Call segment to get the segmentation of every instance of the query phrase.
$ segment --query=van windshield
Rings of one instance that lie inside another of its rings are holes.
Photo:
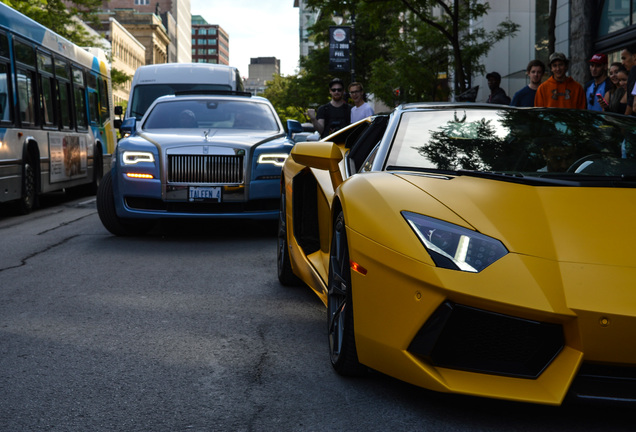
[[[172,95],[180,91],[195,91],[199,90],[208,91],[214,90],[231,91],[232,89],[230,85],[214,84],[194,84],[190,83],[172,84],[163,83],[157,84],[139,85],[135,86],[130,102],[131,104],[131,115],[140,120],[154,100],[161,96]]]

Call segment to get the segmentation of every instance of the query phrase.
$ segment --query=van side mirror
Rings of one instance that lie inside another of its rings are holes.
[[[123,107],[121,106],[115,106],[114,109],[114,114],[119,116],[123,114]]]

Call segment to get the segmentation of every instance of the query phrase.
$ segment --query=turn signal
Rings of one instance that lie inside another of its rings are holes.
[[[353,261],[350,261],[350,265],[351,269],[364,276],[365,275],[367,274],[367,269],[366,269],[359,264]]]
[[[141,173],[126,173],[127,177],[139,179],[152,179],[155,177],[151,174]]]

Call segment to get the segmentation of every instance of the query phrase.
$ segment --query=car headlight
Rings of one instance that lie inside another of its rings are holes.
[[[282,167],[284,163],[288,156],[288,154],[284,153],[278,154],[263,154],[259,155],[257,162],[259,164],[271,164]]]
[[[423,244],[438,267],[469,272],[480,272],[507,254],[508,250],[500,241],[463,227],[436,219],[403,210],[402,214]]]
[[[122,157],[123,164],[130,165],[144,162],[148,162],[153,163],[155,159],[153,154],[149,152],[129,151],[124,151]]]

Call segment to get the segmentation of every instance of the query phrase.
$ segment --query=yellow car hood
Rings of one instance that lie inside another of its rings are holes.
[[[510,182],[464,176],[459,176],[448,180],[421,176],[400,174],[399,176],[429,194],[478,231],[502,241],[511,252],[565,262],[635,267],[634,248],[636,244],[636,188],[531,186]]]

